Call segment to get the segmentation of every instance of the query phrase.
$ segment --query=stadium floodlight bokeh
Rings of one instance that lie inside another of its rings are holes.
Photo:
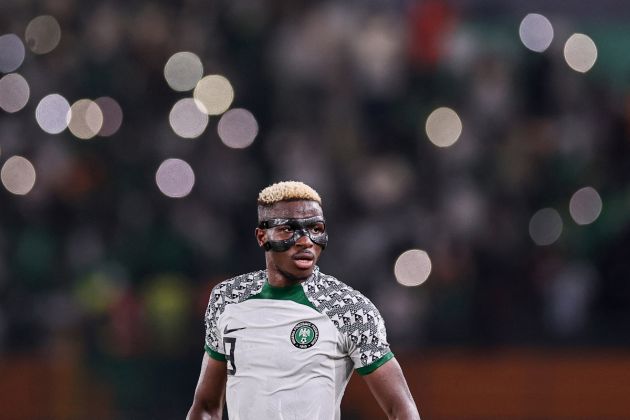
[[[35,113],[36,120],[42,130],[50,134],[59,134],[67,128],[70,120],[70,104],[64,97],[59,94],[53,93],[55,94],[50,94],[41,99],[36,108]]]
[[[395,275],[397,282],[404,286],[418,286],[427,280],[431,271],[431,261],[427,253],[422,250],[415,249],[403,252],[397,259],[394,266]]]
[[[255,118],[251,112],[245,109],[239,108],[234,108],[224,113],[221,117],[217,126],[217,132],[222,142],[229,147],[239,149],[245,148],[251,145],[258,134],[258,124]]]
[[[522,42],[527,48],[535,52],[544,52],[550,45],[554,37],[554,33],[552,24],[545,16],[531,12],[522,19],[519,29],[519,35]]]
[[[194,89],[194,97],[201,111],[209,115],[219,115],[225,112],[230,106],[234,98],[234,90],[231,84],[227,78],[221,75],[208,75],[199,80]]]
[[[432,143],[439,147],[448,147],[453,145],[459,138],[462,132],[462,124],[461,120],[456,112],[450,108],[445,107],[441,107],[434,110],[428,117],[426,121],[426,132],[429,139]]]
[[[25,56],[25,49],[22,40],[15,34],[8,34],[0,35],[0,72],[7,73],[17,70],[23,63]]]
[[[573,70],[582,73],[588,72],[594,65],[597,59],[597,48],[594,42],[588,35],[577,33],[570,36],[566,42],[564,48],[564,56],[567,63]]]
[[[53,16],[47,15],[44,15],[33,18],[28,24],[25,31],[25,41],[31,51],[36,54],[45,54],[50,52],[58,46],[61,38],[61,29],[59,23]]]
[[[109,137],[114,135],[120,128],[123,122],[123,112],[121,107],[117,101],[113,98],[105,96],[95,99],[95,103],[97,104],[103,115],[103,122],[101,128],[97,134],[102,137]]]
[[[209,118],[207,114],[201,111],[196,99],[190,98],[183,98],[176,102],[173,106],[169,115],[169,122],[173,130],[179,137],[186,138],[197,138],[204,132],[209,122]]]
[[[103,114],[97,103],[89,99],[79,99],[71,105],[69,113],[70,117],[69,119],[68,128],[73,135],[79,139],[84,140],[94,138],[100,131],[103,124]]]
[[[11,73],[0,78],[0,108],[9,113],[14,113],[19,111],[25,107],[30,97],[30,88],[28,83],[24,77],[17,73]]]
[[[157,170],[155,177],[157,185],[162,193],[167,196],[173,198],[182,198],[187,196],[191,191],[195,183],[195,175],[190,165],[181,159],[171,158],[162,162]]]
[[[164,76],[169,86],[176,91],[188,91],[194,89],[197,84],[203,76],[203,65],[200,59],[196,54],[189,52],[178,52],[169,58],[164,68]]]
[[[576,223],[580,225],[587,225],[595,222],[601,213],[603,204],[599,193],[592,187],[584,187],[575,192],[570,199],[569,208],[571,216]]]
[[[5,188],[14,195],[25,195],[29,193],[35,184],[36,176],[35,168],[29,160],[21,156],[11,156],[3,165],[0,173],[0,177]]]
[[[563,229],[563,224],[562,219],[558,211],[552,208],[544,208],[539,210],[531,217],[529,227],[529,232],[532,239],[537,245],[545,246],[550,245],[557,241],[562,233]]]

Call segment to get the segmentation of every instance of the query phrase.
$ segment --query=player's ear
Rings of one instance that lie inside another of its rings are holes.
[[[263,245],[266,241],[266,230],[258,228],[256,228],[255,231],[255,236],[259,247],[262,247]]]

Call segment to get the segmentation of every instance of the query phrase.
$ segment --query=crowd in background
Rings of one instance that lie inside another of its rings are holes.
[[[203,315],[211,287],[225,278],[264,267],[264,256],[254,240],[257,192],[271,182],[292,179],[309,183],[321,193],[331,240],[319,267],[368,295],[383,313],[393,349],[421,353],[431,347],[562,346],[628,346],[630,314],[630,187],[630,105],[627,92],[628,73],[618,80],[605,71],[615,57],[601,56],[593,71],[583,75],[568,68],[562,56],[563,35],[596,29],[604,52],[607,33],[597,22],[558,15],[555,40],[544,54],[530,51],[519,42],[518,25],[523,16],[506,10],[500,18],[472,12],[445,1],[207,1],[147,2],[48,0],[36,5],[11,0],[0,6],[0,33],[23,34],[25,24],[37,14],[53,14],[63,28],[60,46],[46,56],[29,55],[19,71],[31,84],[30,104],[17,114],[0,113],[0,164],[13,154],[31,158],[38,176],[34,190],[23,198],[0,190],[0,353],[48,352],[71,345],[96,374],[118,383],[121,400],[135,401],[161,394],[190,397],[203,348]],[[253,112],[261,130],[249,149],[230,149],[219,141],[214,118],[201,138],[179,139],[168,125],[168,111],[182,95],[169,89],[162,72],[168,57],[178,51],[193,51],[201,57],[207,74],[224,74],[235,88],[235,105]],[[80,141],[67,134],[44,134],[33,118],[38,99],[54,91],[73,99],[108,95],[119,101],[125,117],[120,131],[110,138]],[[159,163],[170,156],[186,160],[196,172],[196,183],[190,195],[177,200],[162,195],[153,180]],[[456,110],[463,122],[463,134],[451,148],[438,148],[428,141],[424,128],[428,113],[443,105]],[[427,250],[433,264],[429,279],[417,288],[405,288],[397,283],[392,269],[398,255],[411,248]],[[589,226],[577,226],[567,214],[570,195],[583,186],[595,187],[604,201],[601,216]],[[564,230],[555,244],[537,246],[527,231],[531,216],[543,207],[555,207],[564,218]],[[174,386],[154,385],[159,377],[169,377]]]

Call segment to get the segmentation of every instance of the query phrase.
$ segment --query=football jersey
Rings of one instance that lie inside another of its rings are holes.
[[[300,283],[289,287],[273,287],[268,283],[266,270],[246,274],[223,281],[212,290],[205,318],[206,327],[205,348],[210,357],[227,363],[226,399],[229,418],[233,420],[263,419],[268,420],[325,420],[340,419],[340,403],[353,369],[362,375],[370,373],[394,357],[387,342],[384,322],[375,306],[362,294],[334,278],[324,274],[316,267],[312,276]]]

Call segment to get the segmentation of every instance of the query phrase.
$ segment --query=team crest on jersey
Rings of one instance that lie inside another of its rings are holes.
[[[293,345],[298,348],[303,349],[309,348],[313,346],[317,341],[319,336],[319,332],[317,328],[313,323],[306,321],[302,321],[297,324],[292,330],[290,338]]]

